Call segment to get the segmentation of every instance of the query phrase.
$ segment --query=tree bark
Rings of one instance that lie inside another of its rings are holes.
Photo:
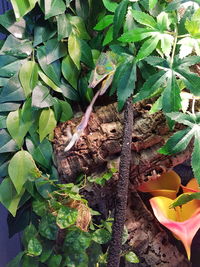
[[[130,174],[129,195],[126,219],[126,223],[129,233],[129,240],[123,248],[124,251],[129,250],[136,252],[141,261],[138,266],[161,266],[165,267],[176,266],[190,266],[190,264],[184,256],[171,241],[176,242],[174,238],[169,236],[167,232],[160,227],[160,225],[148,209],[135,190],[136,187],[145,181],[147,181],[183,162],[191,156],[192,144],[183,152],[172,156],[167,156],[156,153],[157,151],[165,142],[168,137],[172,134],[169,130],[162,112],[158,112],[150,115],[149,110],[150,104],[148,99],[148,103],[144,101],[134,105],[134,122],[133,126],[131,147],[132,153]],[[88,175],[98,175],[109,168],[111,164],[118,165],[122,142],[123,130],[123,113],[118,113],[116,103],[107,106],[98,108],[92,114],[87,127],[84,133],[74,147],[68,152],[63,151],[69,141],[69,129],[73,133],[81,118],[76,118],[61,124],[55,129],[54,148],[55,160],[62,183],[73,182],[80,173]],[[116,193],[116,186],[118,182],[118,176],[117,174],[103,187],[93,184],[87,184],[81,193],[88,199],[90,207],[101,212],[102,218],[106,218],[109,212],[113,210],[115,206],[113,199]],[[175,131],[183,126],[176,125]]]

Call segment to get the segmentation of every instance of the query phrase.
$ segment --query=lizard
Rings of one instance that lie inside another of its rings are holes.
[[[96,93],[93,98],[86,110],[79,125],[77,125],[75,133],[71,135],[70,130],[68,134],[71,140],[65,148],[64,151],[66,152],[70,150],[79,139],[81,135],[84,131],[87,126],[93,107],[94,104],[97,98],[105,93],[111,84],[113,80],[114,74],[116,70],[118,63],[118,56],[114,53],[112,51],[108,51],[106,52],[102,52],[99,57],[96,63],[96,65],[90,76],[89,81],[89,88],[95,88],[98,84],[102,83],[100,88]]]

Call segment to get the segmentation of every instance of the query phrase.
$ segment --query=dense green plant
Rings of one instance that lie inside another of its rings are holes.
[[[52,148],[53,131],[58,122],[63,122],[72,118],[78,103],[86,107],[93,97],[93,90],[88,87],[91,75],[101,53],[109,51],[120,59],[115,62],[112,80],[108,80],[111,76],[106,76],[106,83],[111,83],[109,97],[116,93],[118,98],[118,109],[122,109],[127,98],[133,94],[133,102],[155,97],[155,101],[150,112],[161,110],[166,114],[169,125],[172,129],[176,120],[189,127],[174,135],[159,152],[166,154],[180,152],[186,148],[191,138],[195,137],[192,164],[195,176],[200,183],[199,155],[200,151],[199,130],[199,114],[195,112],[195,101],[200,95],[200,78],[190,67],[200,62],[200,1],[176,0],[172,2],[152,0],[98,0],[29,0],[25,1],[11,0],[13,9],[0,16],[0,30],[8,36],[0,45],[0,176],[3,180],[0,186],[0,201],[11,213],[8,219],[10,236],[25,229],[23,243],[26,251],[19,254],[12,266],[17,266],[18,262],[22,261],[23,266],[32,265],[37,266],[38,262],[52,266],[87,266],[89,249],[91,242],[96,242],[97,254],[101,254],[98,240],[94,238],[94,233],[101,229],[92,228],[90,232],[86,233],[75,227],[77,211],[66,207],[57,197],[56,192],[64,191],[68,198],[78,197],[78,201],[84,202],[72,185],[60,186],[58,180],[58,173],[53,163]],[[74,235],[79,244],[74,244],[72,254],[62,256],[53,249],[52,241],[56,236],[49,238],[48,234],[55,235],[58,228],[69,228],[68,235]],[[56,222],[60,211],[70,224],[60,227],[60,223]],[[52,229],[43,233],[41,224],[48,222]],[[187,110],[190,99],[193,99],[193,112],[189,114]],[[76,249],[83,252],[80,258],[76,258]],[[108,175],[98,181],[101,184],[110,177]],[[55,206],[52,211],[50,207],[53,201]],[[186,10],[183,4],[187,4]],[[76,262],[82,259],[82,263]]]

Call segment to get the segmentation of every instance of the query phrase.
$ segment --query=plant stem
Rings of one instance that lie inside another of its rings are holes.
[[[119,169],[119,178],[117,186],[117,192],[115,202],[115,212],[114,221],[112,229],[112,238],[108,253],[108,260],[107,267],[118,267],[120,262],[120,257],[122,242],[122,236],[124,227],[125,219],[127,204],[128,186],[129,182],[130,167],[131,159],[131,143],[132,137],[133,117],[132,100],[132,96],[127,100],[124,115],[124,126],[123,141]]]
[[[174,61],[175,51],[177,43],[177,27],[175,27],[175,33],[173,45],[172,53],[170,63],[170,64],[171,69]]]

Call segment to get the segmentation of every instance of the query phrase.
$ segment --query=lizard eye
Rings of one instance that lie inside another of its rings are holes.
[[[98,75],[102,75],[105,74],[106,70],[104,66],[97,66],[96,71]]]

